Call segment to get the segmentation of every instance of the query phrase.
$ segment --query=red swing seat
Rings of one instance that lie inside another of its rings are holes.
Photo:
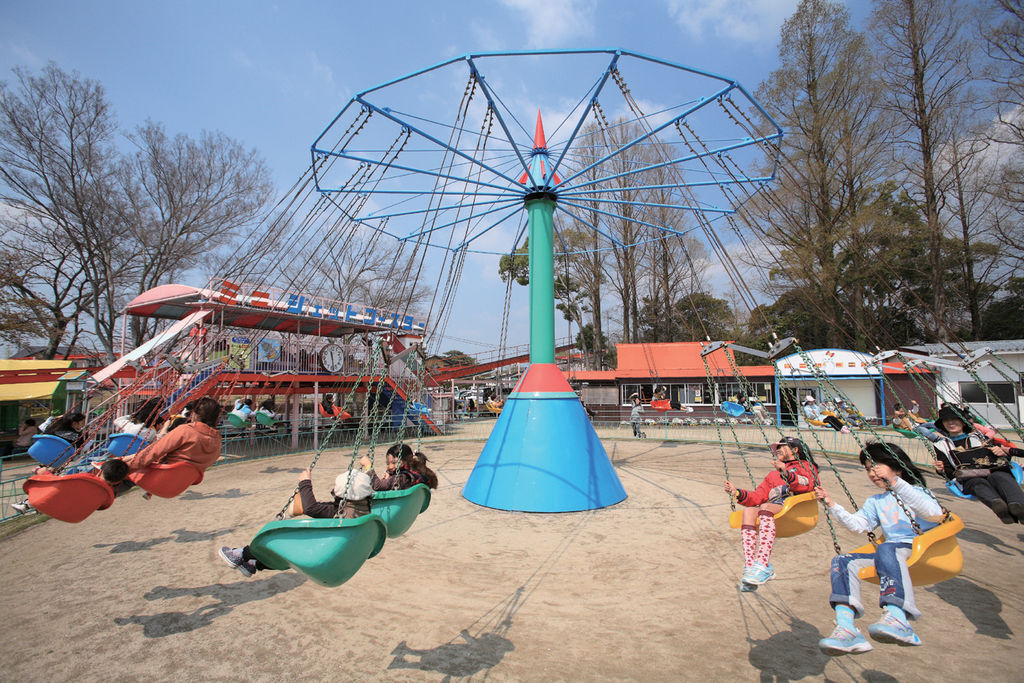
[[[95,511],[107,509],[113,504],[115,497],[114,489],[101,478],[86,472],[60,476],[49,473],[37,474],[26,480],[22,485],[23,491],[27,494],[29,504],[39,512],[58,520],[71,523],[81,522]]]
[[[671,409],[671,403],[669,399],[653,399],[650,404],[651,408],[657,411],[665,412]]]
[[[182,493],[191,486],[201,483],[205,474],[190,462],[159,463],[130,474],[128,478],[137,486],[154,495],[165,498],[174,498]]]
[[[332,406],[332,412],[328,413],[323,406],[323,404],[318,402],[317,404],[320,415],[324,417],[331,418],[335,418],[340,417],[341,413],[341,408],[338,406]]]

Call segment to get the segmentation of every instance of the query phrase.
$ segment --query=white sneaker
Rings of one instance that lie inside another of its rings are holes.
[[[20,502],[12,503],[11,507],[19,513],[24,514],[35,510],[26,500]]]

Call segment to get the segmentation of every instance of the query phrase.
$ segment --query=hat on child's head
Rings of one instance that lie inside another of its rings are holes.
[[[811,402],[815,402],[816,400],[814,395],[812,394],[808,394],[805,398],[805,403]]]
[[[964,433],[972,431],[972,425],[968,418],[960,411],[949,405],[943,405],[939,411],[938,415],[934,423],[939,432],[948,433],[948,428],[945,423],[946,420],[953,419],[959,419],[964,425]]]
[[[338,498],[345,498],[348,500],[361,500],[369,497],[373,494],[372,483],[368,474],[359,470],[349,470],[338,475],[332,494]],[[346,485],[348,488],[346,492]]]

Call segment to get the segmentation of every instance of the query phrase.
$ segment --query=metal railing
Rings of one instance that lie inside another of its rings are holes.
[[[356,440],[358,425],[331,430],[321,425],[315,436],[311,425],[303,425],[295,439],[290,431],[280,432],[270,429],[222,429],[222,456],[214,466],[237,462],[285,455],[314,452],[314,441],[324,449],[344,449],[353,445]],[[419,435],[407,426],[402,432],[407,443],[421,439],[428,448],[430,443],[452,441],[483,441],[487,439],[497,421],[494,416],[436,413],[430,417],[441,433],[437,436],[423,426]],[[0,522],[18,515],[9,505],[24,498],[21,485],[31,475],[36,463],[23,453],[0,458]],[[668,442],[718,444],[715,425],[675,424],[665,419],[645,423],[644,429],[649,439],[658,439]],[[885,438],[901,447],[916,464],[925,466],[929,472],[933,456],[930,446],[923,441],[886,430]],[[858,456],[859,448],[853,436],[824,428],[815,430],[823,445],[831,454],[852,457]],[[599,418],[593,422],[597,435],[603,440],[634,439],[629,421],[617,420],[604,421]],[[733,425],[737,440],[725,444],[754,448],[765,445],[762,434],[755,426]],[[397,437],[398,429],[386,429],[378,435],[379,442],[386,444]],[[797,436],[795,428],[782,428],[784,434]],[[360,455],[369,452],[363,436]],[[343,457],[351,459],[351,452],[344,452]]]

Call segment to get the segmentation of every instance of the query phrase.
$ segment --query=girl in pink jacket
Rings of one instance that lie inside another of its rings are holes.
[[[745,564],[742,582],[744,590],[753,590],[775,576],[770,560],[776,533],[775,516],[782,508],[782,504],[788,496],[813,491],[818,482],[818,469],[808,448],[800,439],[793,437],[783,437],[779,442],[770,445],[773,455],[774,470],[752,491],[738,489],[727,479],[725,483],[725,490],[732,495],[744,506],[741,530]]]

